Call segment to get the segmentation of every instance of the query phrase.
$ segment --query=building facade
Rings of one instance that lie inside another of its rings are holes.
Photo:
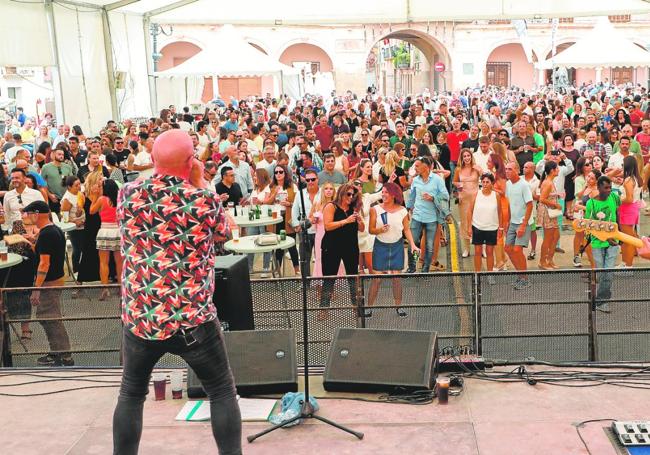
[[[528,60],[516,31],[510,21],[484,21],[333,26],[235,26],[239,33],[252,45],[283,63],[309,69],[312,73],[331,72],[337,92],[364,93],[369,85],[375,85],[381,93],[392,94],[400,89],[405,93],[420,93],[426,86],[431,90],[454,90],[486,84],[532,89],[550,81],[550,70],[541,68],[539,64],[552,56],[552,27],[549,20],[528,21],[527,31],[532,51],[532,61]],[[161,40],[160,48],[163,58],[159,65],[161,70],[181,62],[208,45],[220,25],[174,25],[174,34]],[[625,37],[646,50],[650,46],[650,15],[627,15],[608,18]],[[561,18],[555,34],[556,52],[560,52],[578,40],[594,27],[597,18]],[[241,81],[219,80],[219,92],[223,97],[272,92],[273,84],[269,77]],[[380,54],[383,48],[393,46],[396,41],[406,42],[417,49],[420,60],[409,67],[399,68],[392,64],[387,64]],[[646,85],[648,81],[648,67],[626,68],[607,68],[606,61],[600,78]],[[596,80],[596,71],[592,69],[576,69],[569,72],[570,79],[578,84]],[[211,80],[204,88],[204,102],[214,92]]]

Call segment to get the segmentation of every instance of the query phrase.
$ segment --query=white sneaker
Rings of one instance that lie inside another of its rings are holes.
[[[469,252],[466,250],[465,249],[462,253],[462,257],[464,258],[468,258],[469,256]]]

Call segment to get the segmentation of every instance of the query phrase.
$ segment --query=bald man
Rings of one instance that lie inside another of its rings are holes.
[[[222,205],[213,192],[205,187],[202,164],[194,158],[192,142],[188,134],[180,130],[170,130],[159,135],[153,146],[154,173],[151,177],[126,184],[120,193],[118,208],[118,222],[123,233],[122,250],[124,254],[122,304],[124,366],[120,393],[113,420],[114,454],[137,454],[142,429],[143,408],[153,367],[165,353],[170,352],[181,356],[197,374],[210,399],[212,430],[220,454],[241,454],[241,419],[232,375],[229,365],[213,299],[214,283],[215,240],[222,240],[230,233]]]

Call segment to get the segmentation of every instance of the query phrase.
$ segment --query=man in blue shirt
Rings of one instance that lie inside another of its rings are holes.
[[[229,120],[225,122],[223,126],[226,130],[236,132],[239,128],[238,114],[237,112],[233,110],[230,114],[230,116]]]
[[[415,160],[415,169],[417,176],[414,178],[406,205],[411,213],[410,229],[416,246],[420,244],[422,233],[426,229],[426,249],[422,272],[428,272],[431,265],[434,241],[438,224],[443,222],[450,217],[449,202],[449,195],[443,179],[436,174],[431,173],[431,160],[427,157],[420,157]],[[414,273],[416,264],[409,248],[409,264],[407,273]]]

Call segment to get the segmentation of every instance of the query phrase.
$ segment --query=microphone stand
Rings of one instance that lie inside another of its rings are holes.
[[[270,427],[256,434],[246,437],[250,444],[258,438],[301,419],[312,418],[349,433],[355,436],[359,439],[363,439],[364,434],[348,428],[326,418],[316,415],[309,399],[309,368],[308,317],[307,294],[309,266],[306,260],[307,254],[310,248],[308,237],[308,230],[311,225],[307,217],[303,189],[307,187],[301,180],[301,170],[303,170],[302,160],[297,160],[297,169],[296,173],[299,192],[301,210],[300,217],[301,221],[300,244],[300,261],[302,296],[303,336],[304,370],[304,399],[302,403],[300,414],[282,423]]]

